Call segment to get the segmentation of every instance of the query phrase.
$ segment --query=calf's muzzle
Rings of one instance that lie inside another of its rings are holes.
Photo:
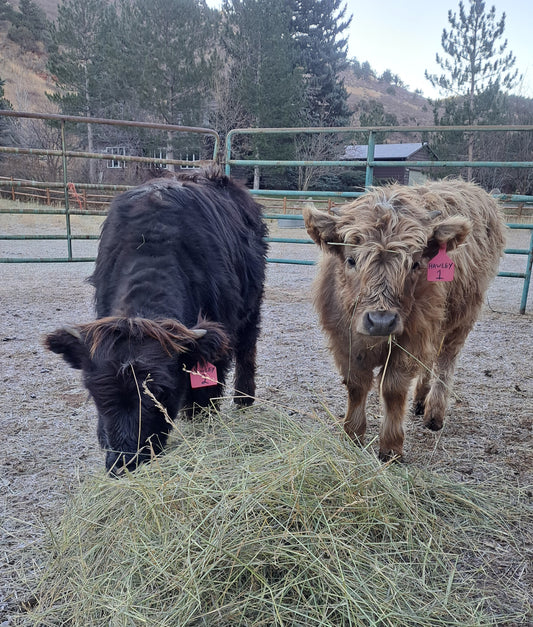
[[[387,336],[393,334],[398,328],[400,319],[398,314],[394,312],[383,310],[377,310],[375,311],[368,311],[364,314],[363,327],[369,335],[378,336]]]
[[[113,477],[119,477],[123,476],[126,469],[131,472],[135,470],[140,465],[149,461],[150,461],[150,453],[145,450],[141,450],[136,453],[107,451],[105,464],[107,472]]]

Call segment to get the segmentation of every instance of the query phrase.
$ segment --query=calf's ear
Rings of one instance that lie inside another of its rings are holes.
[[[324,211],[306,207],[302,211],[307,232],[314,242],[323,248],[329,247],[332,244],[331,248],[339,249],[343,247],[334,246],[342,242],[338,232],[338,218]]]
[[[230,339],[221,324],[204,320],[198,322],[197,326],[190,330],[196,335],[194,342],[194,347],[191,352],[195,359],[199,359],[208,362],[213,362],[221,359],[229,354],[230,350]]]
[[[78,328],[74,327],[64,327],[45,336],[44,341],[44,345],[48,350],[61,355],[66,362],[75,369],[82,369],[84,364],[88,362],[90,358],[88,349]]]
[[[435,224],[433,231],[429,238],[426,253],[430,256],[436,253],[441,246],[445,244],[448,251],[454,249],[465,241],[472,229],[472,225],[469,219],[462,216],[452,216]]]

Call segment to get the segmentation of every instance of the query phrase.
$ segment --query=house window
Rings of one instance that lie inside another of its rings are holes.
[[[105,153],[120,156],[126,156],[126,148],[122,146],[113,146],[105,148]],[[114,160],[107,160],[107,168],[122,169],[126,168],[126,161],[117,160],[113,159]]]
[[[188,162],[192,165],[182,165],[181,168],[184,169],[199,169],[198,167],[194,165],[194,162],[199,160],[198,159],[197,157],[194,153],[190,156],[187,152],[185,156],[181,155],[179,160],[183,160]]]
[[[151,151],[150,156],[155,159],[166,159],[167,155],[166,150],[162,148],[158,148],[160,149],[155,149]],[[155,162],[150,166],[154,168],[164,169],[168,169],[168,167],[165,163]]]
[[[199,160],[197,154],[189,154],[188,152],[185,154],[181,153],[177,158],[173,156],[169,157],[167,150],[163,148],[159,148],[151,151],[150,156],[155,159],[165,159],[169,158],[187,162],[187,164],[179,166],[181,170],[182,169],[200,169],[194,163]],[[168,169],[168,165],[163,163],[153,162],[152,167],[163,169]]]

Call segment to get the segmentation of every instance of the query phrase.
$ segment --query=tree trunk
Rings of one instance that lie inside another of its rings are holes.
[[[474,134],[469,132],[468,137],[468,161],[473,161]],[[467,181],[472,181],[472,174],[473,170],[470,166],[467,169]]]
[[[471,57],[470,64],[470,76],[469,99],[469,117],[468,122],[471,127],[474,123],[474,103],[476,79],[475,58],[476,60],[476,45],[474,42],[474,50]],[[467,138],[468,152],[468,161],[473,161],[474,133],[469,133]],[[467,167],[467,181],[472,181],[472,167]]]
[[[85,88],[86,110],[86,117],[92,117],[91,112],[89,86],[89,77],[87,65],[86,63],[84,67],[85,77]],[[92,124],[87,124],[87,146],[89,154],[94,152],[94,132]],[[95,159],[89,159],[89,183],[96,183],[96,168],[97,164]]]
[[[169,130],[167,134],[166,159],[174,159],[174,150],[172,144],[172,134]],[[175,165],[173,164],[166,164],[166,167],[169,171],[174,172],[175,170]]]

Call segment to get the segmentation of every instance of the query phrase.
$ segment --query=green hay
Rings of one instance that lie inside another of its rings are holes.
[[[200,424],[179,422],[168,453],[120,480],[98,477],[84,483],[52,538],[49,561],[40,576],[35,607],[19,617],[21,624],[89,626],[312,625],[414,626],[526,624],[526,596],[511,573],[497,574],[494,559],[508,553],[510,563],[521,553],[513,540],[513,526],[524,520],[524,507],[511,503],[509,495],[496,495],[397,464],[383,466],[370,451],[359,449],[329,425],[291,419],[287,414],[256,406],[255,410],[214,415]]]

